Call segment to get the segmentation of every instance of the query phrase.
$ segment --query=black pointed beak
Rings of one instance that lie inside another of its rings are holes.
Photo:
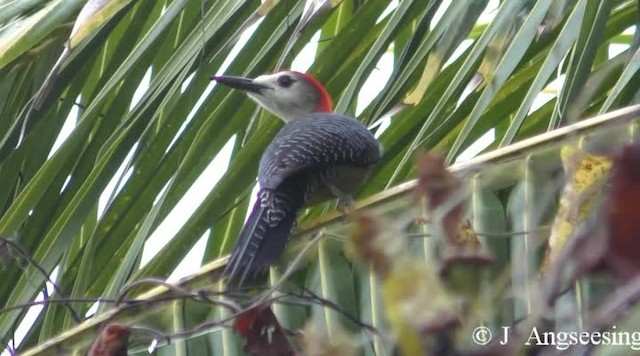
[[[232,88],[249,92],[260,94],[264,90],[269,88],[268,86],[254,82],[253,79],[249,78],[234,76],[212,76],[211,79],[216,81],[219,83]]]

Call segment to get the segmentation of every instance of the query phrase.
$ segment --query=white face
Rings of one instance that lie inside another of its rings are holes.
[[[316,89],[297,73],[288,71],[283,71],[278,73],[262,75],[253,80],[254,83],[263,85],[269,89],[262,89],[259,93],[248,92],[247,95],[257,102],[266,109],[280,117],[286,122],[299,118],[315,111],[319,97]]]

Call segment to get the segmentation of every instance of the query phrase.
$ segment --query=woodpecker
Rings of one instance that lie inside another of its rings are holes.
[[[275,264],[281,256],[295,224],[298,211],[303,208],[335,198],[339,198],[339,206],[343,209],[352,205],[351,194],[355,193],[364,182],[370,170],[381,159],[381,146],[368,129],[356,119],[332,112],[332,101],[327,91],[319,81],[309,74],[293,71],[280,71],[275,73],[262,75],[253,79],[233,76],[219,76],[211,78],[221,84],[243,91],[262,107],[282,119],[286,123],[267,147],[260,159],[258,181],[260,187],[255,205],[239,236],[223,273],[227,278],[227,288],[237,289],[251,286],[263,279],[270,265]]]

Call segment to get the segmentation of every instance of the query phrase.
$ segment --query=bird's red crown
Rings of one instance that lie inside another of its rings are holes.
[[[321,82],[315,78],[315,77],[308,73],[296,72],[305,78],[317,91],[319,95],[318,100],[316,107],[316,112],[332,112],[333,108],[332,107],[332,99],[328,92]]]

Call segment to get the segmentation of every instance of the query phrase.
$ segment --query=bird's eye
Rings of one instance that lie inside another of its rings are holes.
[[[282,75],[284,76],[280,76],[277,80],[278,85],[284,88],[287,88],[291,86],[294,82],[294,81],[291,77],[287,75]]]

